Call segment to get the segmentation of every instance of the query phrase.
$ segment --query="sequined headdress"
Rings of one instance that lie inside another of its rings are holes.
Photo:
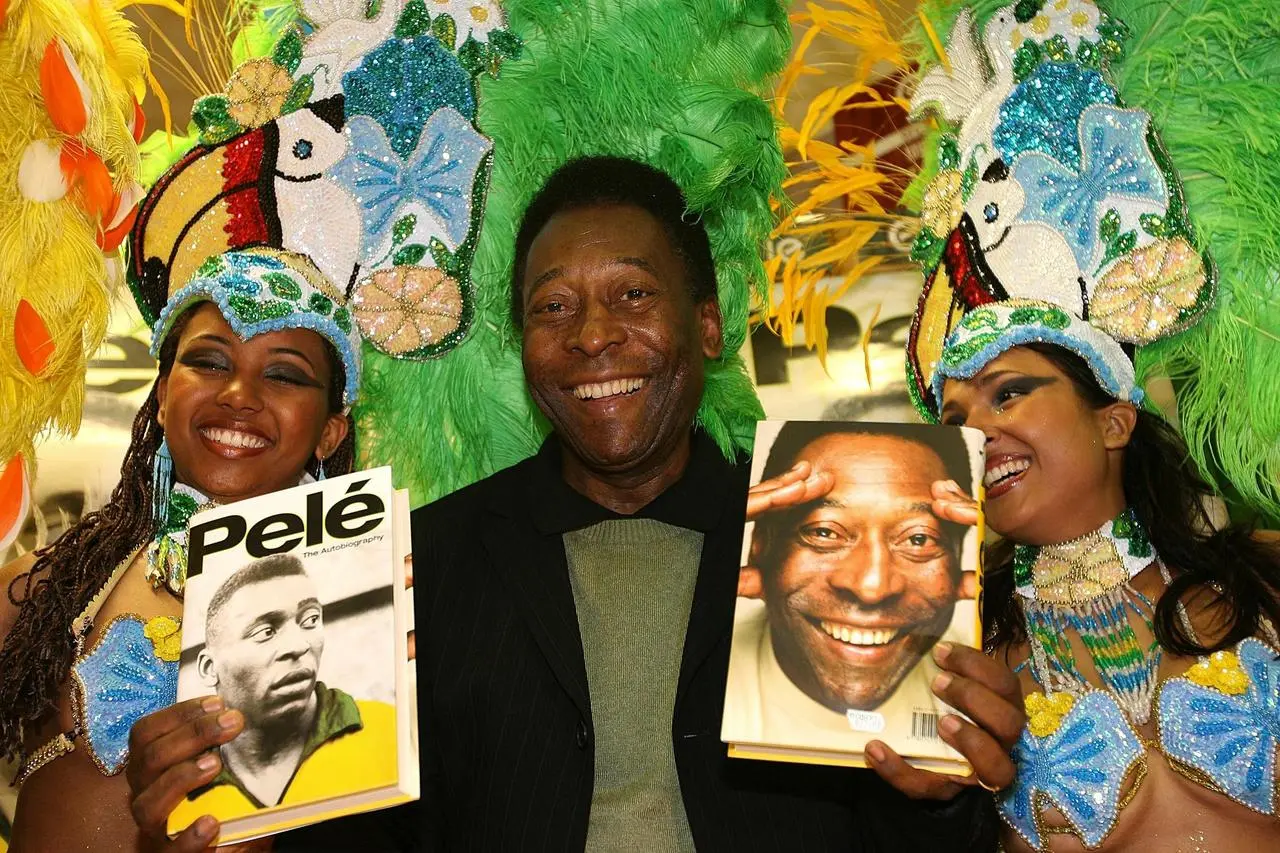
[[[1109,77],[1108,62],[1122,55],[1126,31],[1089,0],[1026,1],[997,10],[979,30],[971,8],[958,13],[946,48],[947,64],[928,67],[911,101],[914,112],[931,111],[948,126],[938,142],[938,171],[925,191],[922,224],[914,251],[926,268],[925,286],[912,327],[908,351],[911,386],[925,415],[936,416],[945,378],[969,378],[1007,348],[1036,341],[1058,344],[1085,358],[1101,387],[1117,398],[1140,402],[1143,394],[1124,344],[1146,344],[1188,328],[1210,307],[1214,289],[1213,261],[1200,253],[1186,211],[1181,184],[1149,113],[1124,104]]]
[[[287,327],[313,329],[332,342],[346,368],[345,402],[355,403],[361,372],[362,341],[396,358],[431,358],[465,339],[474,316],[470,266],[484,205],[492,144],[474,128],[477,76],[495,71],[502,54],[477,37],[478,27],[462,34],[448,13],[430,17],[422,6],[391,0],[371,15],[360,5],[302,2],[302,18],[286,29],[267,56],[252,57],[235,69],[223,93],[200,98],[193,112],[199,143],[167,170],[146,197],[132,235],[129,280],[145,317],[154,323],[153,351],[159,347],[177,315],[197,301],[213,301],[242,338]],[[510,53],[518,49],[496,11],[480,34]]]

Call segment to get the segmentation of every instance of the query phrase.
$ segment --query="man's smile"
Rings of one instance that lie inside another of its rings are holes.
[[[580,400],[606,400],[616,397],[628,396],[635,393],[645,385],[647,380],[641,377],[629,377],[576,385],[571,388],[573,395]]]
[[[819,620],[817,625],[831,637],[844,643],[859,646],[880,646],[888,644],[899,635],[901,629],[870,629],[854,627],[843,623]]]

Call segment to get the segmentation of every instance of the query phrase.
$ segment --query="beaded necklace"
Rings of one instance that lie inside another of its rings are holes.
[[[187,558],[188,522],[196,512],[217,505],[195,489],[182,483],[176,483],[169,492],[164,522],[147,548],[145,576],[154,590],[164,585],[175,597],[181,598],[185,584],[187,569]]]
[[[1130,622],[1130,614],[1142,619],[1153,638],[1153,603],[1130,585],[1133,577],[1159,559],[1147,535],[1130,508],[1097,530],[1067,542],[1043,547],[1019,545],[1014,549],[1014,580],[1024,608],[1030,641],[1033,673],[1046,692],[1068,692],[1078,696],[1091,688],[1076,663],[1069,632],[1079,635],[1101,679],[1130,718],[1139,725],[1148,722],[1162,653],[1154,638],[1146,647],[1140,642]]]

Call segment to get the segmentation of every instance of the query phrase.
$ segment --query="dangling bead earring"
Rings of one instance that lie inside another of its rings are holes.
[[[153,486],[152,490],[153,504],[153,516],[157,529],[163,529],[167,521],[170,492],[172,488],[172,460],[166,438],[162,442],[155,454],[153,461]]]
[[[325,462],[324,458],[318,457],[318,462],[316,480],[321,481],[326,480]]]

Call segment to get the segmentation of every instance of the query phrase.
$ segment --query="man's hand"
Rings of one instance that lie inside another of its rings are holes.
[[[834,476],[828,471],[813,472],[812,465],[809,461],[800,461],[785,473],[760,483],[749,490],[746,515],[746,521],[756,520],[765,513],[795,506],[814,501],[828,494],[834,486]],[[763,575],[755,565],[760,555],[759,537],[753,539],[749,560],[751,565],[742,566],[739,575],[738,596],[750,598],[760,598],[762,594]]]
[[[751,488],[748,493],[746,520],[752,521],[765,512],[789,507],[816,500],[830,492],[834,485],[834,478],[830,472],[822,471],[813,474],[811,462],[802,460],[782,475],[766,480]]]
[[[212,816],[203,816],[171,841],[167,836],[166,823],[168,816],[187,794],[214,779],[221,767],[218,747],[234,738],[244,727],[244,717],[239,711],[227,709],[219,696],[207,696],[177,704],[139,719],[131,728],[126,777],[130,787],[132,816],[148,843],[148,849],[168,853],[194,853],[212,848],[218,838],[219,824]],[[224,852],[268,850],[271,844],[268,839],[265,847],[259,841],[249,845],[222,848]]]
[[[1026,722],[1018,680],[1008,667],[976,649],[940,642],[934,649],[934,658],[944,670],[934,680],[933,691],[938,697],[969,717],[972,722],[950,714],[944,716],[938,725],[942,739],[962,754],[974,768],[971,776],[959,778],[913,768],[881,741],[868,743],[866,754],[870,765],[881,777],[908,796],[919,799],[949,800],[970,786],[977,785],[995,791],[1008,787],[1014,779],[1016,769],[1009,755]]]

